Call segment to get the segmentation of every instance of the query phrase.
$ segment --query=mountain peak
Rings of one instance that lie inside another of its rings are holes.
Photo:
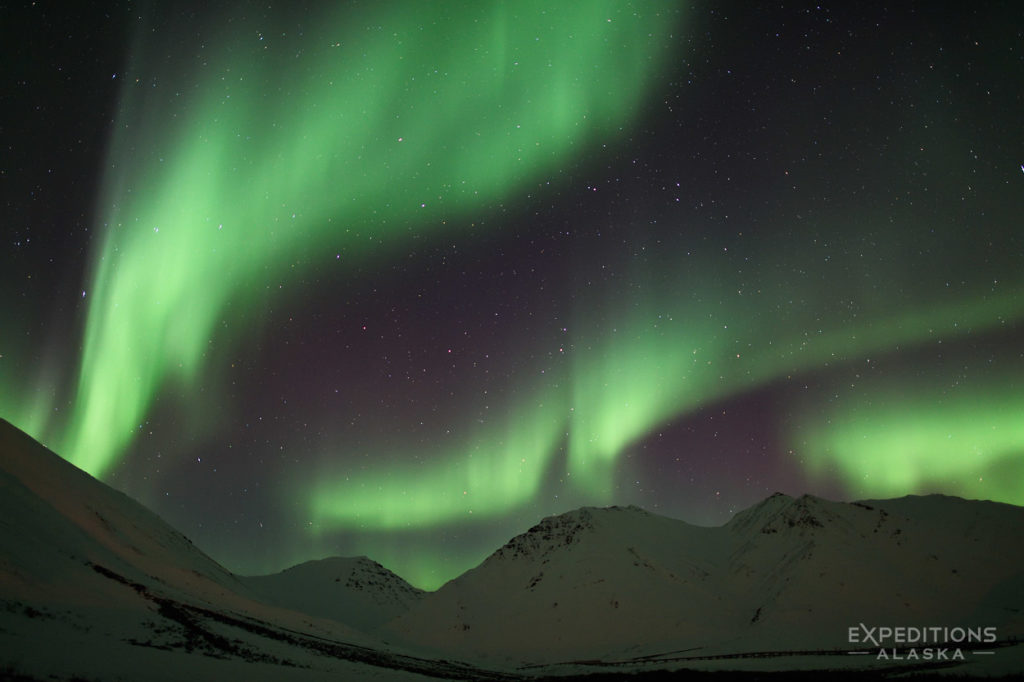
[[[270,603],[315,616],[331,619],[365,631],[369,630],[404,612],[424,595],[423,591],[411,585],[382,565],[366,556],[348,557],[335,556],[301,563],[275,574],[243,578],[247,586]]]
[[[546,556],[560,548],[570,547],[578,543],[600,523],[615,516],[620,517],[633,516],[637,518],[653,516],[651,513],[635,505],[624,506],[592,507],[587,506],[559,514],[543,518],[540,522],[523,533],[514,537],[487,559],[515,559],[529,557],[535,558]]]
[[[788,528],[811,529],[824,527],[834,514],[826,508],[830,503],[824,499],[808,494],[804,494],[797,498],[777,492],[760,502],[736,514],[727,526],[737,532],[742,532],[754,529],[766,534],[779,532]]]
[[[782,509],[788,506],[793,502],[794,498],[780,492],[776,492],[767,498],[747,508],[736,513],[726,525],[732,529],[742,531],[754,526],[760,526]]]
[[[584,507],[559,515],[546,517],[525,532],[514,537],[492,555],[491,558],[520,559],[518,558],[545,556],[560,547],[564,547],[579,542],[581,535],[593,529],[595,508]]]
[[[279,573],[266,576],[253,576],[247,579],[250,583],[292,581],[327,586],[333,584],[340,584],[346,589],[361,591],[382,592],[415,598],[422,594],[421,590],[410,585],[403,579],[379,563],[364,555],[352,557],[344,557],[336,556],[307,561],[290,567]]]

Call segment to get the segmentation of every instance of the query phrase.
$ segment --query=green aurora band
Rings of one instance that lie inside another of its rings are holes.
[[[297,482],[294,493],[311,499],[316,529],[338,525],[374,529],[393,529],[436,526],[456,520],[490,517],[525,506],[536,498],[559,443],[563,440],[565,427],[560,409],[564,401],[560,392],[535,391],[527,403],[507,412],[496,430],[492,427],[471,435],[457,452],[443,458],[432,458],[428,464],[410,466],[411,457],[395,458],[400,465],[383,467],[366,477],[355,477],[347,483],[332,477],[321,477],[311,486],[304,478]]]
[[[632,444],[678,417],[750,389],[824,368],[845,366],[895,349],[922,348],[988,332],[995,333],[1024,318],[1022,284],[983,284],[940,295],[911,268],[894,269],[882,282],[862,287],[854,250],[844,263],[838,254],[817,266],[766,242],[750,245],[751,252],[761,254],[762,265],[750,264],[748,281],[760,283],[752,289],[719,274],[710,258],[682,266],[670,255],[651,260],[627,280],[641,283],[633,290],[606,290],[579,301],[570,361],[545,392],[521,392],[532,397],[510,413],[520,432],[538,435],[530,440],[520,438],[510,450],[507,432],[481,433],[459,458],[399,475],[389,467],[333,477],[328,463],[311,499],[313,519],[320,525],[382,530],[421,527],[499,515],[531,505],[543,471],[557,465],[589,504],[614,502],[618,459]],[[1005,453],[1024,446],[1019,427],[1000,430],[973,429],[944,450],[950,458],[957,445]],[[851,476],[860,476],[856,453],[834,444],[846,431],[826,431],[813,440],[793,434],[791,438],[826,461],[838,456]],[[920,452],[916,478],[904,472],[883,486],[853,486],[868,495],[923,489],[937,477],[926,473]],[[939,421],[961,414],[966,423],[979,408],[966,404],[947,408]],[[771,275],[773,270],[804,272],[801,283]],[[501,465],[481,469],[469,451]],[[1012,483],[1013,496],[1000,498],[1024,503],[1024,490]],[[888,419],[878,423],[860,422],[864,429],[885,428]],[[999,281],[1012,282],[1021,276],[1009,269]],[[824,466],[813,461],[808,473],[818,475]],[[947,273],[966,266],[950,261]],[[896,457],[897,449],[889,447],[886,457]],[[566,450],[564,463],[557,461],[562,448]]]
[[[873,387],[864,398],[822,418],[803,420],[792,436],[809,455],[807,469],[817,477],[839,476],[853,495],[864,497],[893,497],[916,493],[943,493],[1022,505],[1024,501],[1024,405],[1020,386],[1009,387],[993,378],[978,385],[952,389],[935,386],[906,388],[910,385]]]
[[[234,34],[207,42],[232,47],[203,57],[198,86],[169,107],[169,93],[142,87],[126,94],[106,185],[107,229],[95,263],[77,398],[61,452],[84,470],[100,477],[115,465],[160,390],[175,383],[186,393],[209,368],[208,346],[231,309],[251,307],[308,263],[317,247],[363,265],[428,230],[437,230],[468,211],[490,205],[557,170],[563,159],[604,135],[612,135],[630,119],[663,60],[674,20],[654,6],[634,13],[628,5],[611,1],[558,5],[541,2],[517,3],[514,8],[488,3],[462,3],[439,14],[427,3],[412,2],[359,17],[328,18],[303,39],[301,56],[264,40],[258,26],[235,21]]]

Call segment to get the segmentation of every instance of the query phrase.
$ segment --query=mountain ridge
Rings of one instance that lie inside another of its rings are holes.
[[[368,677],[380,670],[486,678],[548,665],[563,671],[579,666],[685,667],[720,660],[760,660],[770,652],[843,652],[849,627],[858,623],[961,625],[984,624],[998,629],[1000,646],[1024,635],[1024,507],[934,494],[846,503],[777,493],[741,511],[721,526],[698,526],[632,506],[584,507],[547,517],[512,538],[475,567],[430,593],[419,590],[368,557],[335,557],[305,562],[268,576],[238,576],[223,568],[151,511],[66,462],[7,423],[0,420],[0,670],[34,670],[39,676],[115,675],[89,653],[102,645],[129,662],[166,651],[195,666],[194,655],[280,671],[290,666]],[[58,636],[73,669],[45,658],[46,638]],[[223,672],[199,665],[198,679],[222,679]]]
[[[811,495],[792,496],[776,494],[742,511],[722,526],[704,527],[639,510],[627,515],[617,508],[588,508],[550,517],[509,541],[477,567],[457,577],[384,627],[389,637],[430,650],[454,650],[473,660],[515,659],[545,665],[564,658],[599,659],[645,656],[672,647],[722,656],[739,648],[750,651],[842,648],[848,626],[871,619],[883,622],[968,622],[985,616],[1008,636],[1024,635],[1024,600],[1018,587],[1024,552],[1013,540],[1024,530],[1024,508],[938,496],[918,496],[866,502],[835,502]],[[606,623],[603,632],[595,633],[592,623]]]

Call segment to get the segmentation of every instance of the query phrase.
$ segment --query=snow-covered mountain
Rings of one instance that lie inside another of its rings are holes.
[[[328,559],[301,564],[273,576],[239,577],[230,573],[141,505],[76,469],[7,423],[0,420],[0,679],[412,679],[422,675],[456,679],[514,679],[598,671],[620,673],[679,669],[728,670],[869,668],[905,672],[918,665],[847,653],[873,647],[848,640],[849,628],[886,626],[992,628],[999,640],[972,647],[966,659],[942,670],[968,674],[1023,673],[1024,669],[1024,575],[1024,507],[938,496],[842,503],[777,494],[738,514],[724,527],[699,527],[632,507],[584,508],[545,519],[436,592],[423,593],[366,557]]]
[[[230,573],[146,508],[69,464],[4,421],[0,420],[0,679],[199,680],[422,679],[421,674],[469,678],[486,676],[484,672],[455,664],[413,658],[391,650],[339,620],[300,612],[286,601],[268,605],[257,587]],[[377,575],[363,561],[355,560],[350,576]],[[375,607],[370,597],[362,604],[368,612]]]
[[[306,562],[272,575],[241,578],[243,582],[266,602],[311,615],[336,620],[367,632],[402,614],[423,597],[424,593],[368,557],[361,556],[353,558],[336,557]]]
[[[941,496],[845,503],[776,494],[716,528],[699,527],[632,508],[584,509],[549,518],[508,542],[480,565],[431,594],[383,629],[391,637],[475,660],[548,663],[570,661],[697,661],[743,653],[831,651],[852,649],[847,630],[861,623],[891,626],[994,626],[1001,641],[1024,635],[1024,592],[1021,577],[1024,566],[1024,508]]]
[[[495,552],[479,566],[450,582],[384,628],[391,636],[465,656],[487,659],[497,655],[509,660],[549,661],[598,657],[611,653],[637,656],[651,646],[673,649],[676,641],[706,640],[707,634],[730,623],[732,609],[707,581],[716,568],[722,540],[713,529],[697,527],[636,509],[615,507],[608,509],[586,508],[546,519]]]
[[[1003,636],[1024,635],[1024,603],[1006,590],[1024,571],[1024,509],[1010,505],[932,495],[846,503],[831,502],[806,495],[798,499],[775,496],[736,516],[725,528],[735,539],[723,588],[734,590],[757,618],[750,632],[751,640],[763,646],[794,647],[804,644],[821,647],[836,643],[834,633],[866,621],[897,625],[980,625],[997,627]],[[982,606],[996,601],[1000,608]]]

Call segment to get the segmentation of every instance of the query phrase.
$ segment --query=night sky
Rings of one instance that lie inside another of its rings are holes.
[[[588,2],[223,3],[217,10],[126,3],[18,3],[3,10],[0,301],[0,414],[82,468],[149,506],[232,571],[258,574],[326,555],[370,555],[418,586],[435,589],[541,518],[583,505],[633,504],[694,523],[717,524],[775,491],[848,499],[938,492],[1024,504],[1024,6],[1015,2],[630,3]]]

